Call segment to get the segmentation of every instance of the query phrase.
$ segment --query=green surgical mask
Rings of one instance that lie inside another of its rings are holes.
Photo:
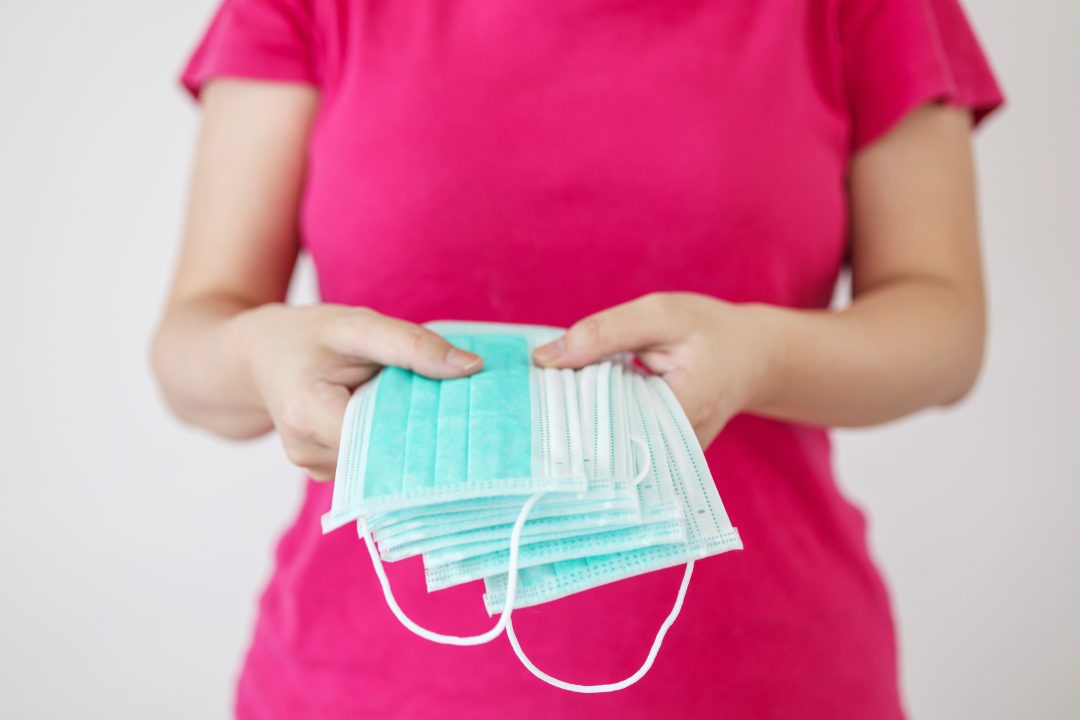
[[[324,531],[373,513],[445,503],[552,492],[584,492],[587,486],[579,434],[572,432],[578,417],[576,397],[565,391],[559,392],[561,377],[531,365],[531,349],[557,335],[557,331],[537,327],[514,334],[496,328],[473,328],[470,334],[445,333],[449,341],[484,358],[484,370],[468,377],[438,382],[400,368],[388,367],[359,389],[347,408],[331,510],[324,519]],[[554,385],[556,392],[544,392]]]

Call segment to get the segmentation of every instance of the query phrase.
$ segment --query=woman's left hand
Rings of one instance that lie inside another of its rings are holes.
[[[587,317],[571,326],[562,338],[535,349],[533,359],[540,367],[579,368],[620,352],[633,352],[644,365],[667,382],[682,405],[703,448],[709,446],[730,418],[767,398],[779,347],[765,306],[734,304],[696,293],[668,292],[650,294]]]

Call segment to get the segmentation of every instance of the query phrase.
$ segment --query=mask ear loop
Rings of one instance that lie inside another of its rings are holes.
[[[651,469],[651,454],[647,444],[638,436],[630,435],[631,441],[637,443],[642,450],[643,463],[642,468],[632,482],[636,488],[647,476]]]
[[[680,614],[688,588],[694,565],[692,560],[686,566],[673,608],[659,629],[647,656],[642,665],[630,676],[620,681],[606,684],[584,685],[567,682],[554,677],[539,669],[524,653],[514,631],[512,620],[508,620],[506,627],[507,636],[516,655],[525,668],[537,678],[550,685],[564,690],[586,694],[595,694],[619,691],[633,685],[646,675],[651,668],[659,652],[666,634]],[[636,487],[647,475],[651,467],[651,455],[647,444],[638,436],[629,436],[642,449],[644,458],[642,469],[633,481]]]
[[[358,521],[360,533],[367,547],[376,574],[378,578],[387,604],[394,615],[408,630],[423,638],[436,643],[459,646],[473,646],[487,643],[493,640],[508,627],[516,592],[519,551],[523,527],[530,512],[544,493],[536,493],[527,500],[519,514],[511,532],[506,595],[502,611],[496,625],[486,632],[475,636],[459,636],[436,633],[417,624],[405,614],[396,601],[383,565],[364,517]]]
[[[585,694],[595,694],[619,691],[633,685],[648,673],[654,663],[666,634],[676,620],[681,611],[692,574],[694,561],[686,564],[684,573],[673,608],[660,627],[644,662],[632,675],[620,681],[606,684],[586,685],[572,683],[558,679],[541,670],[525,655],[516,636],[512,621],[508,621],[506,627],[507,636],[514,651],[523,666],[537,678],[550,685],[565,690]]]

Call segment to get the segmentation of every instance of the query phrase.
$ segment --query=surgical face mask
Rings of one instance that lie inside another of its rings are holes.
[[[528,363],[532,348],[559,335],[558,329],[442,322],[431,326],[457,345],[485,357],[485,370],[469,378],[438,382],[389,367],[355,393],[346,412],[332,507],[324,518],[324,531],[355,519],[391,611],[409,630],[436,643],[472,645],[493,641],[504,629],[523,664],[545,682],[576,692],[604,692],[625,688],[645,675],[680,608],[693,567],[692,559],[739,546],[708,474],[695,439],[679,408],[656,394],[656,388],[625,357],[577,371],[540,369]],[[587,687],[556,680],[534,667],[512,633],[511,610],[684,561],[688,568],[674,609],[658,633],[645,663],[634,675],[618,683]],[[416,625],[397,604],[382,566],[381,552],[387,559],[421,553],[433,587],[482,573],[487,587],[486,606],[501,617],[487,633],[466,637],[442,635]],[[723,521],[734,537],[725,545],[702,535],[703,521],[692,514],[699,510]],[[677,414],[674,425],[660,412]],[[695,481],[700,489],[683,487]]]
[[[667,506],[648,506],[643,513],[633,479],[617,478],[613,468],[613,397],[621,403],[621,394],[611,392],[611,361],[574,371],[542,371],[538,401],[541,408],[551,408],[551,436],[567,436],[562,448],[575,456],[580,446],[589,489],[566,498],[565,494],[549,494],[537,503],[522,531],[522,538],[531,542],[538,538],[573,538],[584,534],[677,518],[680,511],[673,499]],[[513,498],[485,498],[430,506],[431,514],[418,507],[374,515],[368,523],[384,560],[391,561],[448,550],[461,559],[468,557],[457,552],[459,548],[476,547],[488,553],[509,548],[509,530],[517,516],[522,500]],[[619,541],[609,547],[619,549],[634,536],[646,544],[670,537],[670,526],[663,526],[660,532],[645,531],[618,535]],[[589,545],[581,542],[566,545],[560,553],[552,544],[545,546],[544,559],[555,560],[576,556]],[[577,398],[577,426],[572,418],[574,394]],[[549,433],[541,431],[540,442],[550,443]],[[614,408],[614,413],[623,423],[622,408]],[[624,472],[638,472],[626,462]],[[538,562],[538,555],[530,553],[530,563]],[[618,452],[625,454],[629,450],[620,444]],[[565,420],[566,433],[557,431]]]
[[[516,496],[524,498],[544,492],[584,492],[587,488],[581,445],[576,389],[569,384],[574,371],[541,370],[531,364],[531,349],[556,335],[550,330],[531,328],[525,333],[511,333],[489,326],[470,328],[470,334],[454,334],[452,325],[443,328],[447,340],[484,358],[484,371],[465,378],[436,381],[399,368],[388,367],[359,389],[347,408],[331,510],[322,520],[326,531],[369,514],[446,503]]]
[[[626,479],[628,463],[619,470],[624,476],[619,478],[612,467],[611,361],[578,370],[535,370],[533,397],[542,415],[550,420],[540,426],[539,440],[553,463],[563,456],[570,457],[574,468],[581,456],[581,470],[587,478],[587,486],[583,492],[547,494],[537,505],[529,517],[536,518],[590,512],[634,510],[639,504],[632,482]],[[512,524],[525,498],[509,496],[487,497],[445,502],[371,514],[367,523],[378,539],[400,531],[431,530],[445,522],[492,520],[491,525],[501,518],[503,524]],[[538,343],[550,339],[545,329],[534,334]],[[445,323],[434,323],[433,328],[446,327]],[[326,523],[329,530],[338,520]],[[572,399],[576,395],[576,409]]]

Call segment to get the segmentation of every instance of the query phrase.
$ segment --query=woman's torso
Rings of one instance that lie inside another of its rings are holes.
[[[322,102],[312,141],[301,236],[316,265],[324,301],[365,306],[410,320],[465,319],[569,325],[585,315],[655,290],[695,291],[726,299],[814,309],[828,304],[845,251],[846,213],[844,182],[851,140],[838,62],[821,36],[828,33],[829,3],[733,2],[360,3],[313,2]],[[581,697],[543,685],[524,672],[504,639],[476,648],[443,647],[415,638],[387,610],[360,540],[349,529],[321,536],[317,518],[329,508],[330,485],[309,485],[304,507],[281,543],[240,687],[238,711],[242,717],[541,717],[598,714],[604,717],[898,717],[895,649],[887,595],[868,556],[862,517],[835,489],[824,431],[741,415],[706,452],[718,489],[747,549],[698,563],[682,615],[646,680],[619,694]],[[676,592],[680,571],[668,569],[515,613],[515,626],[528,653],[543,670],[578,683],[621,679],[639,665]],[[390,578],[406,612],[432,629],[466,635],[489,627],[478,584],[427,594],[419,561],[390,565]]]

